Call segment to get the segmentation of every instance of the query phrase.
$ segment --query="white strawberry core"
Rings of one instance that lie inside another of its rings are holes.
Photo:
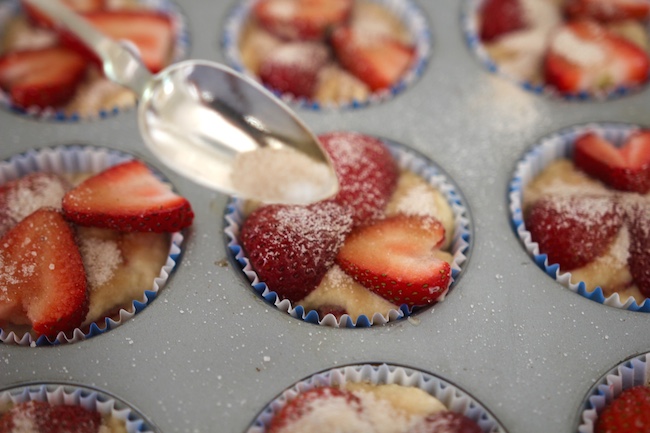
[[[584,68],[600,66],[608,59],[605,51],[599,44],[579,38],[574,32],[564,27],[557,33],[552,42],[551,46],[551,50],[576,65]]]

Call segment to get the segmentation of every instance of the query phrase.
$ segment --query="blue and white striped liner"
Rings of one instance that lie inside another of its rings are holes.
[[[17,386],[8,389],[0,390],[0,407],[19,404],[34,401],[48,403],[52,405],[63,405],[80,406],[89,411],[98,412],[103,416],[110,417],[123,421],[127,433],[149,433],[157,431],[152,424],[137,410],[121,400],[111,395],[99,390],[79,385],[52,383],[36,383]]]
[[[287,403],[298,395],[317,387],[328,386],[342,386],[349,383],[367,382],[373,384],[393,384],[421,389],[442,402],[450,411],[463,414],[478,423],[483,433],[506,433],[505,429],[491,412],[465,390],[442,378],[427,372],[403,366],[383,364],[358,364],[331,369],[313,375],[296,383],[284,391],[272,401],[261,411],[248,429],[246,433],[265,433],[268,426],[273,418]]]
[[[613,401],[624,390],[637,386],[650,386],[650,353],[646,353],[629,358],[610,370],[597,381],[588,392],[582,405],[577,422],[578,426],[576,430],[579,433],[594,433],[597,420],[599,415],[605,407]]]
[[[14,156],[5,161],[0,161],[0,185],[34,172],[66,173],[97,173],[117,164],[134,159],[132,155],[109,149],[83,145],[72,145],[32,150]],[[28,333],[21,335],[3,330],[0,326],[0,342],[25,346],[32,346],[55,345],[80,341],[106,332],[122,324],[139,312],[152,302],[161,288],[165,285],[179,258],[184,237],[180,231],[171,235],[170,248],[166,262],[160,271],[159,275],[152,283],[151,289],[145,290],[141,298],[134,300],[129,310],[121,309],[116,320],[106,317],[102,326],[92,323],[86,333],[77,327],[70,336],[60,333],[55,340],[51,340],[44,336],[35,339]],[[163,175],[151,168],[161,180],[166,181]]]
[[[33,107],[26,109],[13,104],[9,95],[0,90],[0,104],[15,113],[44,120],[59,122],[75,122],[94,119],[111,117],[129,109],[124,107],[101,108],[95,116],[84,116],[77,113],[68,114],[64,110],[51,108],[42,109],[37,107]],[[144,7],[157,10],[167,14],[172,18],[172,24],[175,37],[174,49],[171,57],[173,63],[185,59],[189,50],[190,38],[187,20],[179,7],[171,0],[138,0]],[[13,16],[21,12],[20,0],[0,0],[0,29]]]
[[[478,30],[479,22],[478,18],[479,14],[478,11],[485,0],[465,0],[461,14],[461,26],[463,30],[465,40],[470,50],[474,53],[481,63],[489,72],[502,76],[525,90],[539,95],[571,101],[599,101],[613,99],[636,93],[646,85],[630,87],[618,87],[605,92],[600,92],[596,93],[583,91],[576,93],[562,93],[553,87],[544,84],[534,83],[524,80],[520,77],[514,76],[500,69],[498,64],[491,58],[480,39]],[[646,81],[650,80],[650,74]]]
[[[631,296],[624,304],[617,293],[605,298],[602,288],[598,287],[590,292],[586,289],[585,283],[581,281],[571,281],[571,273],[561,271],[559,264],[549,263],[547,255],[540,252],[538,244],[532,240],[531,235],[525,225],[522,210],[523,192],[527,185],[537,176],[552,162],[561,158],[572,159],[574,141],[580,136],[588,132],[594,132],[615,144],[621,145],[628,136],[640,128],[634,125],[618,123],[593,123],[567,128],[542,138],[534,147],[529,150],[517,164],[513,177],[510,182],[508,194],[512,226],[525,248],[536,264],[550,276],[567,288],[591,300],[613,307],[635,311],[650,312],[650,299],[646,299],[640,306]]]
[[[331,313],[320,319],[318,312],[314,310],[307,311],[301,306],[293,306],[289,300],[283,300],[262,281],[253,269],[239,242],[240,229],[244,221],[243,211],[244,199],[233,198],[226,209],[224,230],[228,241],[227,245],[230,252],[240,266],[245,277],[255,291],[266,301],[294,317],[315,324],[336,327],[367,327],[375,325],[383,325],[389,322],[409,316],[416,310],[410,309],[406,305],[402,305],[399,310],[391,310],[386,316],[377,312],[370,318],[364,315],[359,316],[355,322],[349,315],[345,314],[338,321]],[[449,286],[438,302],[443,301],[449,291],[455,286],[465,267],[471,251],[473,232],[471,218],[467,204],[459,189],[442,169],[426,157],[405,146],[390,140],[382,139],[401,168],[409,170],[421,176],[430,184],[436,188],[447,198],[455,217],[455,229],[450,251],[453,255],[452,276]]]
[[[317,111],[331,109],[356,109],[381,103],[393,98],[415,83],[418,78],[424,73],[428,62],[432,44],[432,35],[424,13],[413,0],[364,0],[383,5],[403,22],[412,34],[415,46],[415,58],[403,77],[390,88],[371,93],[367,100],[356,100],[346,104],[323,104],[304,98],[299,98],[268,89],[285,102],[301,109],[309,109]],[[242,29],[248,18],[253,7],[258,0],[244,0],[233,8],[226,21],[222,41],[222,46],[227,61],[232,68],[249,76],[257,79],[254,73],[246,68],[241,59],[239,49],[239,37]]]

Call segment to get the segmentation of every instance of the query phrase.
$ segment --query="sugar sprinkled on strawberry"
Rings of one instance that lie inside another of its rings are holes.
[[[194,216],[190,203],[183,197],[176,194],[153,174],[145,164],[135,159],[112,167],[86,180],[65,195],[62,205],[65,217],[79,225],[107,228],[120,231],[137,231],[172,232],[180,230],[191,225]]]
[[[440,247],[444,239],[445,232],[441,223],[432,217],[398,215],[377,221],[369,225],[357,227],[347,238],[336,259],[338,265],[358,282],[386,299],[398,305],[420,306],[433,303],[447,291],[451,276],[451,269],[449,264],[435,256],[434,250]]]
[[[23,403],[17,404],[0,418],[0,433],[24,433],[28,432],[51,433],[98,433],[101,422],[101,416],[99,412],[87,410],[81,406],[65,405],[52,405],[45,402],[30,401]]]
[[[569,19],[594,19],[601,22],[612,22],[632,19],[641,21],[650,18],[650,1],[642,0],[569,0],[565,2],[564,9]]]
[[[644,296],[650,298],[650,202],[638,197],[629,204],[627,213],[628,219],[628,225],[630,233],[630,241],[628,262],[633,279],[637,286]]]
[[[594,429],[595,433],[634,433],[647,432],[650,425],[650,388],[644,385],[640,385],[622,391],[610,404],[603,409],[599,416]]]
[[[345,210],[334,202],[321,202],[308,206],[287,206],[275,205],[265,206],[254,211],[246,220],[241,230],[242,244],[254,268],[262,281],[266,282],[270,290],[277,292],[280,297],[296,302],[303,298],[316,288],[333,262],[336,255],[352,225],[352,220]]]
[[[321,135],[318,138],[332,160],[333,166],[339,179],[340,191],[333,200],[348,209],[352,213],[355,225],[367,223],[381,216],[383,211],[395,188],[399,173],[397,166],[389,151],[381,141],[373,137],[357,133],[343,132],[335,132]]]
[[[85,271],[72,229],[57,210],[42,208],[24,219],[5,234],[0,240],[0,309],[15,316],[14,322],[19,323],[31,322],[34,332],[53,338],[60,332],[68,332],[81,325],[88,311],[88,297]]]

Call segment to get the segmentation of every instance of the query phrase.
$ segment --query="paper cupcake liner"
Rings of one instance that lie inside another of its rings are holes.
[[[528,253],[537,265],[551,277],[570,290],[596,302],[617,308],[635,311],[650,312],[650,299],[646,299],[640,306],[631,296],[622,303],[618,293],[605,297],[601,287],[597,287],[591,292],[587,290],[585,283],[581,281],[575,282],[571,280],[571,273],[563,271],[557,263],[549,263],[547,255],[540,251],[538,244],[532,240],[531,234],[525,226],[522,208],[523,192],[526,186],[552,162],[561,158],[572,159],[574,141],[586,132],[594,132],[612,143],[619,145],[634,132],[641,128],[634,125],[618,123],[594,123],[567,128],[543,138],[518,162],[512,179],[509,185],[509,204],[512,226]]]
[[[576,93],[564,93],[549,85],[532,82],[504,71],[495,60],[491,58],[479,36],[479,10],[485,0],[464,0],[461,16],[461,24],[465,39],[469,48],[479,60],[482,66],[490,72],[505,78],[526,91],[552,98],[570,101],[601,101],[614,99],[636,93],[645,87],[650,77],[650,73],[643,85],[635,86],[621,86],[606,91],[594,92],[583,91]]]
[[[371,318],[361,314],[355,322],[348,314],[342,315],[338,321],[332,313],[321,318],[316,310],[306,310],[301,306],[293,306],[290,300],[281,298],[262,281],[252,267],[239,241],[240,229],[244,221],[243,208],[244,200],[235,198],[227,205],[225,217],[225,231],[229,251],[243,272],[245,279],[262,298],[293,317],[315,324],[336,327],[367,327],[375,325],[381,325],[409,316],[414,312],[428,307],[418,307],[411,309],[403,304],[399,310],[391,310],[385,315],[376,312]],[[409,170],[423,177],[426,181],[437,189],[447,198],[455,217],[455,229],[450,251],[453,255],[453,262],[451,267],[452,277],[448,288],[438,301],[443,301],[450,290],[456,285],[469,258],[473,237],[470,213],[465,200],[458,188],[444,171],[428,158],[403,145],[390,140],[380,138],[387,146],[400,168]]]
[[[589,390],[581,407],[579,415],[577,433],[594,433],[595,425],[599,415],[605,407],[611,403],[614,399],[620,395],[622,391],[639,385],[650,386],[650,352],[641,355],[635,356],[624,361],[609,371],[595,384]]]
[[[124,422],[127,433],[149,433],[157,431],[150,422],[138,411],[123,401],[109,394],[99,390],[74,384],[44,383],[40,384],[27,384],[3,390],[0,390],[0,408],[7,405],[14,405],[31,401],[46,402],[52,405],[69,405],[80,406],[89,411],[98,412],[103,416],[108,416]]]
[[[265,433],[268,425],[273,418],[287,403],[298,395],[317,387],[328,386],[341,386],[348,383],[368,382],[372,384],[394,384],[419,388],[441,401],[450,411],[463,414],[478,423],[484,433],[506,433],[505,429],[489,410],[462,388],[433,374],[403,366],[383,364],[359,364],[335,368],[315,374],[298,382],[284,391],[274,399],[261,411],[248,429],[246,433]]]
[[[77,113],[67,113],[64,109],[52,107],[44,108],[35,107],[25,108],[14,105],[9,95],[0,89],[0,104],[14,113],[42,120],[64,122],[72,122],[110,117],[131,109],[136,105],[129,106],[106,108],[100,108],[96,114],[88,115]],[[139,4],[149,9],[153,9],[167,14],[171,17],[173,30],[175,37],[171,63],[185,59],[189,50],[190,38],[186,17],[178,6],[171,0],[137,0]],[[9,19],[22,11],[20,0],[1,0],[0,5],[0,30]]]
[[[285,102],[295,107],[317,111],[331,109],[356,109],[381,103],[390,100],[414,84],[423,73],[427,66],[432,44],[432,34],[429,28],[425,15],[418,5],[411,0],[366,0],[384,6],[402,21],[410,31],[414,41],[415,51],[415,57],[410,66],[400,79],[389,88],[371,93],[366,100],[354,100],[349,103],[340,103],[322,104],[316,101],[305,98],[298,98],[289,94],[284,94],[273,89],[268,89]],[[260,0],[244,0],[233,8],[226,21],[225,28],[222,38],[222,46],[227,61],[234,69],[259,81],[258,76],[244,66],[239,51],[239,37],[253,7]]]
[[[0,161],[0,185],[34,172],[66,173],[87,172],[97,173],[117,164],[134,159],[132,155],[108,149],[82,145],[73,145],[32,150],[14,156],[5,161]],[[181,232],[171,234],[170,248],[166,262],[149,290],[145,290],[140,299],[134,299],[128,310],[120,309],[117,319],[106,317],[102,325],[92,323],[86,333],[77,327],[69,337],[61,332],[53,341],[44,336],[34,339],[29,332],[22,335],[4,330],[0,326],[0,341],[4,343],[31,346],[53,345],[77,342],[106,332],[122,324],[139,312],[155,299],[158,292],[166,283],[171,273],[174,269],[181,255],[181,248],[184,238]],[[156,175],[164,181],[165,177],[152,168]]]

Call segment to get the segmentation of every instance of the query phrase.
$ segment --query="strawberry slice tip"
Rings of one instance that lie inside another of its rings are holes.
[[[170,187],[157,178],[145,164],[135,159],[112,167],[87,179],[64,196],[62,206],[66,218],[79,225],[106,228],[120,231],[161,232],[174,232],[192,225],[194,214],[188,200],[174,193]]]
[[[520,0],[487,0],[481,5],[480,16],[481,20],[479,30],[479,36],[482,41],[487,43],[492,42],[504,35],[518,30],[525,29],[527,25],[524,15],[524,10]]]
[[[610,22],[626,20],[630,19],[643,21],[650,17],[650,2],[646,0],[569,0],[565,3],[564,10],[569,19],[593,19],[602,22]]]
[[[347,273],[362,285],[396,305],[420,306],[433,303],[446,292],[451,278],[451,267],[448,263],[436,257],[435,252],[444,240],[445,230],[439,221],[431,217],[411,216],[399,214],[365,226],[357,227],[347,238],[336,259],[337,264]]]

